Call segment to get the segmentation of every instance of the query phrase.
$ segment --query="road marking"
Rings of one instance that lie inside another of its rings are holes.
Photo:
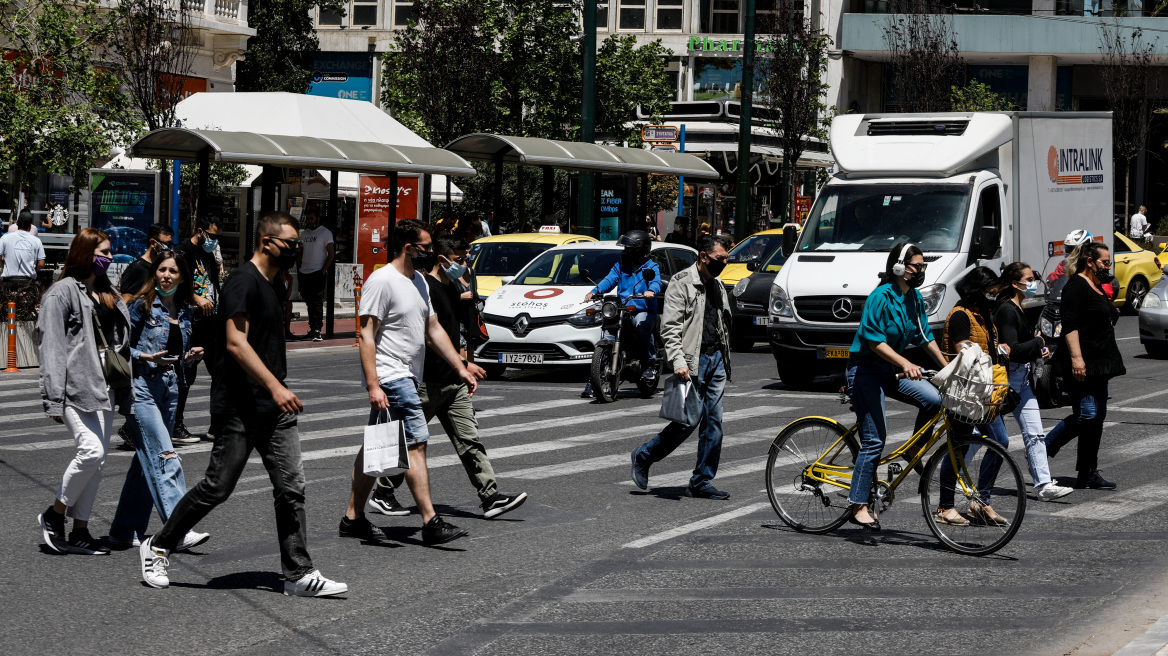
[[[1168,408],[1137,408],[1122,406],[1109,406],[1108,410],[1123,412],[1130,412],[1156,414],[1168,414]]]
[[[1110,494],[1104,498],[1076,505],[1050,514],[1054,516],[1067,518],[1112,521],[1158,506],[1168,501],[1168,484],[1154,483],[1137,487],[1120,493]]]
[[[1168,615],[1164,615],[1143,634],[1135,638],[1120,650],[1115,652],[1113,656],[1153,656],[1164,653],[1163,649],[1168,646]]]
[[[622,548],[639,549],[694,532],[718,525],[753,513],[764,508],[770,507],[769,502],[757,502],[731,511],[693,522],[653,535],[630,542],[622,546]]]
[[[1115,407],[1128,404],[1163,395],[1168,393],[1168,388],[1123,400],[1111,405],[1110,407]]]

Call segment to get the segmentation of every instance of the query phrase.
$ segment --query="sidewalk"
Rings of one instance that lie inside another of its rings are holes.
[[[287,347],[289,351],[309,349],[323,347],[354,346],[356,337],[356,330],[350,309],[350,316],[342,320],[339,316],[334,322],[334,335],[330,338],[326,337],[323,341],[318,342],[308,341],[287,341]],[[303,337],[309,330],[308,322],[304,320],[294,320],[291,324],[291,332],[295,335]]]

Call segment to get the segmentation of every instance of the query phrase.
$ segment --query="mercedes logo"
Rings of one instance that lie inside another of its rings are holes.
[[[846,297],[840,297],[832,304],[832,313],[835,318],[842,321],[850,318],[853,311],[853,305],[851,300]]]
[[[529,327],[529,317],[525,314],[519,316],[515,323],[514,330],[515,334],[519,336],[525,335]]]

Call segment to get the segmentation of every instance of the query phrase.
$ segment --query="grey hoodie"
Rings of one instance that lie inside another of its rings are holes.
[[[98,353],[98,345],[94,337],[93,300],[81,281],[68,277],[53,284],[42,297],[37,329],[40,364],[40,388],[45,413],[52,417],[62,417],[65,405],[86,412],[112,409],[116,404],[122,414],[132,414],[132,390],[111,400]],[[114,339],[110,345],[130,361],[130,325],[127,306],[116,292],[118,308],[123,318],[114,329]]]

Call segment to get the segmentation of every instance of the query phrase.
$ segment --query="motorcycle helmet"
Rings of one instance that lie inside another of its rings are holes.
[[[1093,238],[1090,232],[1084,229],[1079,229],[1073,231],[1066,236],[1064,240],[1064,249],[1068,251],[1082,244],[1090,242]]]
[[[648,255],[650,250],[651,240],[647,232],[640,230],[631,230],[619,238],[617,243],[624,247],[624,255],[629,256],[644,257]]]

